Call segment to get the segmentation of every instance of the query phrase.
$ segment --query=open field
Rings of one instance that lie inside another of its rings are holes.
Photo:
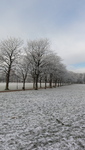
[[[23,86],[23,83],[19,83],[15,82],[14,84],[14,82],[10,82],[9,85],[9,90],[21,90]],[[33,89],[33,83],[26,83],[25,86],[26,89]],[[5,87],[6,83],[0,83],[0,91],[6,90],[5,89]],[[44,83],[41,84],[43,88],[45,85]],[[40,84],[38,82],[38,87],[40,87]],[[47,85],[49,86],[48,82]]]
[[[0,150],[84,150],[85,148],[85,85],[70,85],[68,86],[63,86],[59,88],[45,89],[40,90],[36,91],[35,90],[29,91],[25,91],[6,93],[0,93]]]
[[[11,82],[10,84],[9,82],[9,89],[12,90],[16,90],[20,89],[21,90],[23,86],[23,83],[18,83],[14,82],[16,83]],[[5,88],[6,83],[0,83],[0,91],[3,91]],[[27,88],[25,89],[32,88],[33,88],[33,83],[26,83],[25,87]]]

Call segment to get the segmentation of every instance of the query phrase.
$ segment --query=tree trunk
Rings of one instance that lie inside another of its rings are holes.
[[[47,87],[47,80],[45,80],[45,90]]]
[[[6,85],[5,90],[9,90],[9,83],[10,75],[11,67],[12,63],[10,63],[7,74],[6,75]]]
[[[49,85],[51,89],[52,87],[52,75],[50,73],[50,80]]]
[[[59,86],[59,79],[58,81],[58,88]]]
[[[8,74],[6,76],[6,85],[5,90],[9,90],[9,84],[10,72],[8,72]]]
[[[47,82],[45,80],[45,90],[47,87]]]
[[[38,75],[36,75],[35,84],[35,90],[38,90]]]
[[[47,87],[47,76],[45,76],[45,90]]]
[[[41,78],[40,81],[40,88],[42,88],[41,83]]]
[[[50,79],[50,85],[49,83],[51,89],[52,87],[52,81]]]
[[[25,79],[23,79],[23,85],[22,89],[25,90]]]

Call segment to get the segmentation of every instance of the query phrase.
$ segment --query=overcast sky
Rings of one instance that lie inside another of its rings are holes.
[[[4,39],[11,36],[16,37],[20,37],[25,41],[31,39],[48,38],[51,42],[51,48],[63,59],[63,63],[67,65],[67,69],[72,70],[76,72],[85,72],[85,0],[0,0],[0,40]]]

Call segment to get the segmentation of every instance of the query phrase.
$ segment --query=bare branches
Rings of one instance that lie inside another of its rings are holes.
[[[39,40],[28,41],[27,44],[27,48],[25,49],[27,56],[28,60],[30,63],[30,72],[33,77],[34,79],[35,77],[36,87],[34,88],[38,89],[38,81],[41,71],[41,67],[43,63],[44,65],[44,58],[47,53],[49,47],[49,43],[47,39],[41,39]]]
[[[14,65],[14,63],[17,63],[15,61],[18,59],[20,52],[22,44],[22,40],[16,38],[12,38],[10,37],[9,39],[1,41],[0,44],[0,65],[2,69],[6,74],[6,89],[8,89],[9,80],[10,74],[10,72],[12,68]]]
[[[50,44],[48,39],[31,40],[27,42],[27,46],[24,48],[23,49],[23,55],[20,53],[21,51],[22,46],[23,42],[21,39],[13,38],[9,38],[9,39],[1,41],[0,44],[0,72],[1,70],[5,73],[6,77],[6,89],[8,89],[9,80],[11,71],[15,70],[16,67],[16,75],[18,75],[23,81],[23,89],[25,89],[25,82],[27,78],[28,74],[29,76],[30,74],[33,79],[35,89],[38,89],[38,81],[39,81],[43,80],[45,83],[45,88],[46,86],[46,82],[49,82],[50,84],[50,88],[52,85],[52,81],[53,83],[64,81],[69,77],[71,76],[67,73],[66,67],[63,65],[61,57],[54,53],[50,50]]]

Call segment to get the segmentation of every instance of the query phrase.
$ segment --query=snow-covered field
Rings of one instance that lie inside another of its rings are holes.
[[[11,82],[13,83],[9,83],[9,89],[11,90],[15,90],[22,89],[23,85],[23,83],[15,83]],[[0,83],[0,91],[3,91],[5,88],[6,83]],[[31,83],[26,83],[26,89],[31,88],[33,88],[33,84]]]
[[[23,83],[19,83],[15,82],[17,83],[10,82],[9,85],[9,90],[21,90],[23,86]],[[25,83],[25,88],[28,89],[32,89],[33,87],[33,83]],[[6,83],[0,83],[0,91],[6,90],[5,89],[5,87]],[[43,82],[42,84],[41,84],[43,88],[45,85]],[[40,84],[38,82],[38,87],[40,87]],[[48,82],[47,85],[48,86],[49,86]]]
[[[25,91],[6,93],[0,93],[0,150],[85,150],[85,85],[71,85],[67,86],[63,86],[59,88],[45,89],[40,90],[36,91],[35,90],[29,91]]]

